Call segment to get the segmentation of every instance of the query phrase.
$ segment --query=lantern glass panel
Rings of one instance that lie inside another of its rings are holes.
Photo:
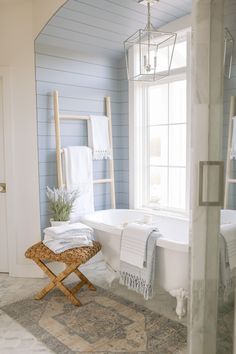
[[[153,30],[139,30],[124,43],[125,47],[128,76],[130,80],[149,81],[154,81],[166,76],[169,74],[176,38],[176,34],[172,33],[165,33]]]

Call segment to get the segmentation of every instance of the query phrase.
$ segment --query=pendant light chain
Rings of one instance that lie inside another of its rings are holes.
[[[151,5],[149,1],[148,3],[148,29],[150,32],[151,28]]]
[[[151,6],[152,6],[150,2],[148,2],[147,5],[148,10],[147,17],[147,23],[145,29],[146,30],[150,31],[154,28],[153,27],[151,20]]]

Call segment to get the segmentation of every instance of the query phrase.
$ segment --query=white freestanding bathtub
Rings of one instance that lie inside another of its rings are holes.
[[[157,240],[156,280],[156,284],[161,287],[172,295],[176,297],[177,301],[176,313],[181,318],[186,312],[186,299],[188,295],[188,284],[189,268],[188,263],[189,249],[188,226],[188,220],[166,216],[156,216],[151,215],[152,221],[157,224],[162,237]],[[96,238],[102,245],[102,252],[106,263],[115,271],[119,271],[120,249],[122,231],[126,223],[137,220],[150,221],[150,216],[141,211],[126,209],[114,209],[95,212],[82,218],[83,222],[94,229]]]

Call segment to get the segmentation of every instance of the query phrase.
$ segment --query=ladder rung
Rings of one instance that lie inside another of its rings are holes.
[[[70,120],[68,119],[75,120],[89,120],[89,116],[73,115],[60,115],[59,118],[62,119],[66,119]]]
[[[236,183],[236,179],[228,179],[227,182],[230,183]]]
[[[97,179],[99,180],[94,180],[93,182],[94,184],[107,183],[111,183],[114,181],[111,179]]]

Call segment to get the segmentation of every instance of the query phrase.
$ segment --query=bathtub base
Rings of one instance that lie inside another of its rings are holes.
[[[176,289],[169,291],[170,295],[176,298],[177,301],[176,312],[177,315],[180,320],[186,315],[187,311],[187,305],[188,291],[182,288],[178,289]]]
[[[159,287],[168,292],[177,299],[176,313],[179,318],[183,317],[186,313],[186,306],[187,292],[189,281],[188,277],[189,275],[189,242],[188,238],[189,230],[188,220],[161,215],[149,216],[157,226],[162,236],[157,239],[156,267],[155,286]],[[105,262],[110,269],[116,273],[110,274],[108,278],[109,283],[112,283],[119,271],[120,263],[120,253],[122,234],[125,224],[137,221],[146,222],[147,216],[142,211],[127,209],[112,209],[108,210],[98,211],[92,214],[83,217],[81,221],[87,225],[93,228],[96,238],[102,245],[102,252]]]

